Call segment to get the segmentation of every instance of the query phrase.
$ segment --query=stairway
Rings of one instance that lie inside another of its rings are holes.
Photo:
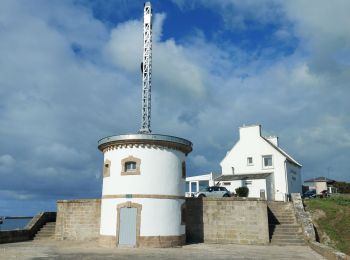
[[[271,245],[306,245],[303,238],[301,226],[297,223],[292,203],[288,202],[268,202],[268,213],[269,231],[270,241]]]
[[[50,240],[54,239],[55,235],[55,228],[56,222],[47,222],[37,233],[34,238],[34,240]]]

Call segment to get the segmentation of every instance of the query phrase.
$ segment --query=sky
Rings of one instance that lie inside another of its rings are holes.
[[[275,0],[244,1],[234,0],[153,0],[153,70],[152,93],[152,133],[166,134],[185,138],[193,142],[193,152],[187,157],[188,175],[197,175],[212,171],[220,173],[220,162],[238,139],[239,126],[260,123],[264,135],[279,135],[280,146],[303,165],[302,172],[303,179],[322,176],[341,181],[350,181],[350,101],[350,15],[350,1],[342,0],[279,1]],[[43,211],[56,211],[56,200],[101,197],[103,156],[97,148],[97,141],[103,137],[138,132],[141,121],[141,81],[143,1],[133,0],[31,0],[1,0],[0,8],[0,215],[33,215]]]

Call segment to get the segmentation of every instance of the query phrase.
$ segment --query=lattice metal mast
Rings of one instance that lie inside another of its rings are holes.
[[[142,79],[142,117],[141,128],[138,133],[152,133],[150,128],[151,124],[151,90],[152,68],[152,11],[150,2],[146,2],[144,5],[144,17],[143,40],[143,62],[141,63]]]

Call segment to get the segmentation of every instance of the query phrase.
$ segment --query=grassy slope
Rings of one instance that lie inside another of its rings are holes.
[[[321,199],[317,199],[305,200],[304,202],[307,208],[311,213],[317,210],[322,210],[325,214],[325,216],[318,219],[317,223],[322,232],[325,232],[334,243],[336,248],[341,251],[347,254],[350,254],[350,196],[336,196],[331,198]]]

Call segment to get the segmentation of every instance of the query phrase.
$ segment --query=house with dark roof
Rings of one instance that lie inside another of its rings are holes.
[[[235,191],[236,188],[244,186],[249,188],[249,197],[262,198],[269,200],[283,201],[287,201],[291,193],[301,193],[302,189],[301,176],[301,171],[302,165],[279,146],[278,137],[274,136],[268,136],[266,137],[261,135],[261,125],[253,125],[240,127],[239,132],[239,139],[232,149],[228,151],[226,155],[220,164],[222,169],[222,175],[215,179],[217,185],[225,186],[229,191]]]
[[[329,194],[334,193],[338,192],[337,191],[336,187],[334,187],[334,185],[336,182],[335,180],[329,179],[325,177],[319,177],[310,179],[304,181],[304,186],[308,187],[308,190],[316,190],[316,194],[320,194],[322,191],[327,190]]]

